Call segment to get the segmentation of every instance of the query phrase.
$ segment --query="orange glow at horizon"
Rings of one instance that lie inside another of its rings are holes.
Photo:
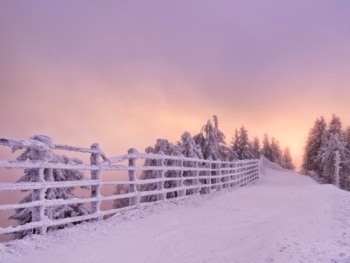
[[[230,144],[235,129],[243,125],[247,128],[250,141],[256,136],[262,141],[264,133],[268,134],[270,138],[274,137],[280,142],[282,150],[287,146],[290,148],[293,159],[298,168],[301,163],[302,152],[308,132],[316,118],[323,114],[326,119],[331,115],[327,113],[331,107],[319,111],[315,110],[307,112],[304,108],[298,107],[290,108],[297,102],[281,98],[273,98],[274,104],[268,101],[258,103],[240,95],[240,100],[245,99],[244,106],[242,102],[236,103],[234,95],[238,96],[236,91],[230,94],[231,100],[223,97],[213,101],[211,94],[199,94],[189,89],[181,89],[180,85],[173,84],[171,90],[164,92],[161,87],[150,86],[132,87],[127,83],[123,84],[129,88],[115,91],[105,86],[109,83],[84,83],[65,88],[66,92],[74,95],[70,96],[52,90],[50,95],[56,99],[47,101],[42,100],[37,105],[33,103],[39,93],[27,94],[25,101],[30,101],[29,105],[24,106],[29,111],[25,114],[22,109],[13,109],[12,114],[20,124],[30,120],[27,127],[14,130],[11,126],[3,127],[1,135],[27,138],[35,134],[43,133],[53,138],[54,142],[87,147],[97,141],[108,156],[124,154],[129,148],[136,148],[141,152],[148,146],[153,146],[158,138],[164,138],[175,144],[179,139],[182,133],[187,131],[194,135],[198,133],[203,125],[215,114],[219,116],[219,128],[226,134],[226,143]],[[13,104],[18,97],[9,93],[6,103]],[[344,115],[339,115],[344,122],[344,126],[350,123],[350,119],[343,119]],[[284,104],[288,109],[276,108],[276,104],[281,108]],[[2,113],[1,117],[6,119],[6,114]],[[250,110],[241,109],[248,106]]]

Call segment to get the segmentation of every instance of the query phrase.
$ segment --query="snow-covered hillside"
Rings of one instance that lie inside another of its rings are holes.
[[[230,189],[205,196],[195,196],[177,203],[158,204],[144,209],[131,211],[117,215],[105,221],[85,224],[51,233],[46,236],[33,236],[0,245],[0,262],[8,263],[17,262],[35,263],[40,262],[128,262],[207,262],[350,262],[350,193],[338,189],[332,185],[319,185],[310,178],[288,171],[278,171],[266,168],[266,172],[255,184],[237,189]]]

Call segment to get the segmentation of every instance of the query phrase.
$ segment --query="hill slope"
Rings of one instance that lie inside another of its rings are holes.
[[[289,171],[278,171],[266,168],[266,172],[255,184],[237,189],[230,189],[207,196],[192,197],[178,204],[170,203],[155,206],[145,209],[130,211],[122,215],[117,215],[103,222],[83,224],[79,226],[51,233],[46,236],[34,236],[0,245],[0,262],[24,262],[28,263],[47,262],[171,262],[338,262],[350,262],[350,193],[338,189],[331,185],[320,185],[309,178]]]

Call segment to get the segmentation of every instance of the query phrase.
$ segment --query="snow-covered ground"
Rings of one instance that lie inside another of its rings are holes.
[[[117,215],[103,222],[89,223],[51,233],[46,236],[34,236],[0,245],[0,262],[8,263],[17,262],[35,263],[42,262],[105,262],[168,262],[207,262],[334,262],[350,262],[350,193],[338,189],[331,185],[319,185],[311,179],[296,173],[265,168],[266,172],[255,184],[237,189],[229,189],[206,196],[195,196],[177,203],[166,203]]]

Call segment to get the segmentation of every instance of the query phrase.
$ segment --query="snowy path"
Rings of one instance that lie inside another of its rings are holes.
[[[165,204],[116,216],[105,221],[97,223],[90,223],[52,233],[46,236],[34,236],[23,240],[19,240],[0,245],[0,262],[8,263],[17,262],[35,263],[40,262],[92,262],[123,262],[127,263],[138,262],[200,262],[205,263],[216,262],[350,262],[350,193],[338,189],[330,185],[319,185],[307,177],[290,172],[283,172],[266,169],[266,173],[253,185],[234,190],[228,190],[207,196],[193,197],[178,204]]]

